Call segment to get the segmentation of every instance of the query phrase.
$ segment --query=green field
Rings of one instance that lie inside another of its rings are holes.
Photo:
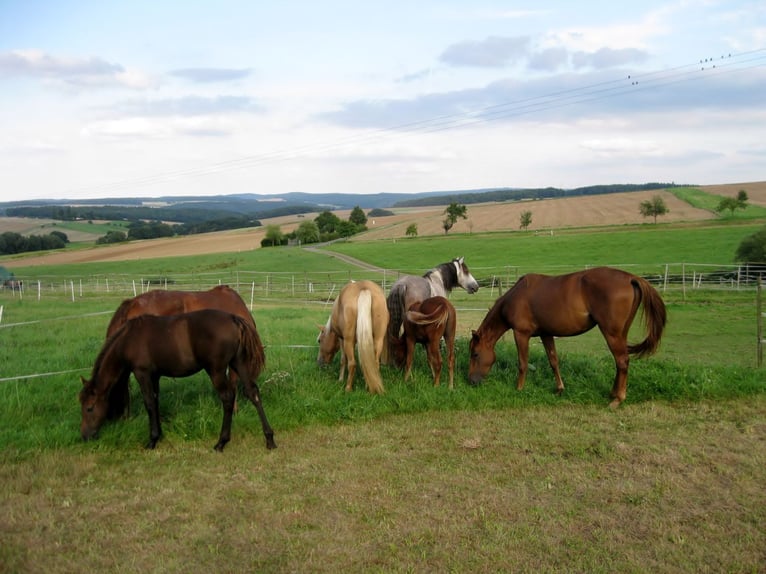
[[[515,391],[516,356],[509,333],[498,344],[498,361],[482,386],[467,386],[467,337],[502,288],[485,282],[498,275],[510,282],[520,273],[610,264],[650,274],[705,264],[704,271],[730,266],[737,244],[760,225],[643,226],[608,231],[575,230],[550,237],[521,233],[455,236],[384,242],[345,242],[326,247],[384,268],[387,282],[400,270],[416,273],[461,254],[484,285],[477,295],[452,294],[460,318],[455,391],[433,387],[422,349],[418,349],[412,381],[404,385],[400,371],[384,366],[385,395],[369,396],[359,378],[353,393],[344,393],[337,379],[338,362],[326,370],[315,365],[317,325],[326,320],[332,295],[348,278],[382,277],[320,252],[289,248],[212,256],[15,270],[28,284],[24,297],[0,290],[0,431],[3,517],[0,521],[0,561],[6,571],[142,570],[163,571],[590,571],[758,572],[764,569],[766,502],[764,495],[766,392],[762,370],[755,367],[756,292],[752,284],[658,284],[669,310],[668,326],[658,355],[631,363],[627,402],[614,413],[606,408],[615,366],[598,331],[557,342],[566,390],[559,398],[541,344],[532,345],[530,374],[524,392]],[[98,440],[85,444],[79,439],[79,376],[88,376],[111,315],[133,279],[169,280],[172,285],[236,283],[248,304],[253,293],[254,316],[266,348],[267,364],[259,383],[279,449],[267,453],[255,409],[241,398],[230,444],[222,455],[212,451],[221,423],[220,404],[206,375],[162,381],[160,395],[164,436],[155,451],[146,453],[147,419],[134,383],[130,418],[105,425]],[[293,294],[296,277],[309,278],[316,291]],[[279,290],[275,279],[280,273],[294,279]],[[65,289],[82,279],[84,292]],[[637,323],[630,339],[643,336]]]

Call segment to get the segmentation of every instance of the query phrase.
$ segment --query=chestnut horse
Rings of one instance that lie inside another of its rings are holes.
[[[169,316],[204,309],[218,309],[240,317],[250,324],[258,337],[255,321],[247,306],[237,291],[226,285],[220,285],[205,291],[151,290],[123,301],[112,316],[107,328],[107,338],[113,334],[128,320],[143,315]],[[113,389],[110,401],[110,418],[119,417],[129,408],[129,396],[128,379]],[[236,382],[236,374],[231,371],[230,375]]]
[[[448,296],[454,288],[460,287],[472,294],[479,290],[479,284],[470,272],[462,256],[445,263],[440,264],[425,273],[422,277],[418,276],[406,275],[394,282],[387,298],[387,305],[390,317],[387,340],[387,361],[393,360],[388,355],[395,353],[394,345],[400,337],[404,315],[413,303],[420,302],[432,296]]]
[[[425,347],[428,361],[434,379],[434,386],[439,386],[442,367],[442,359],[440,349],[440,342],[443,337],[446,347],[450,389],[454,388],[454,367],[455,359],[454,350],[456,327],[456,310],[449,300],[443,297],[437,296],[412,305],[405,315],[403,324],[404,332],[394,347],[394,362],[399,367],[405,366],[405,381],[409,380],[415,349],[415,344],[420,343]]]
[[[344,286],[333,305],[332,311],[325,326],[321,326],[318,338],[319,348],[317,363],[321,365],[330,363],[342,345],[339,381],[343,381],[345,370],[348,366],[348,377],[345,388],[346,392],[352,390],[356,366],[354,347],[358,343],[359,360],[368,391],[377,394],[383,393],[384,389],[380,372],[380,359],[383,352],[389,316],[384,292],[377,283],[367,280],[349,282]]]
[[[556,379],[558,394],[563,393],[564,386],[559,370],[554,338],[579,335],[598,325],[615,360],[616,373],[611,394],[611,407],[616,408],[625,399],[630,355],[641,357],[651,355],[657,350],[666,322],[666,308],[660,295],[645,279],[614,268],[600,267],[559,276],[527,274],[495,302],[477,330],[473,331],[469,347],[470,353],[469,380],[472,384],[480,383],[495,361],[495,344],[508,329],[513,329],[519,360],[517,386],[519,390],[523,389],[528,363],[529,338],[535,336],[540,336]],[[640,306],[643,306],[644,321],[648,334],[642,342],[630,346],[627,340],[630,327]]]
[[[219,439],[214,448],[221,452],[230,439],[233,409],[237,386],[227,374],[227,368],[237,373],[243,383],[246,394],[258,411],[268,449],[276,448],[273,432],[266,418],[256,380],[264,362],[264,352],[256,331],[251,324],[239,317],[223,311],[207,309],[178,315],[166,316],[143,315],[128,321],[106,340],[95,362],[90,381],[82,378],[83,386],[79,396],[81,407],[81,436],[85,441],[94,438],[108,415],[110,408],[110,392],[115,385],[125,384],[132,372],[140,386],[149,419],[150,436],[147,448],[153,449],[161,435],[159,408],[159,381],[162,376],[187,377],[204,369],[208,374],[222,402],[223,418]]]

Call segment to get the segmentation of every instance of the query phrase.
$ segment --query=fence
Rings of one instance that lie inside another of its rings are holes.
[[[220,284],[227,284],[238,290],[246,300],[254,301],[328,301],[350,279],[371,279],[381,284],[386,291],[404,272],[396,270],[372,270],[360,269],[355,271],[323,272],[230,270],[218,272],[187,274],[176,274],[159,277],[146,277],[126,275],[93,275],[68,277],[38,275],[17,276],[13,286],[6,286],[0,293],[0,297],[51,298],[74,301],[79,298],[96,296],[101,297],[128,298],[154,288],[188,290],[204,290]],[[663,293],[679,293],[683,299],[688,292],[707,289],[755,290],[758,279],[765,271],[763,266],[684,263],[650,265],[624,264],[615,266],[645,277]],[[521,275],[531,271],[552,274],[559,274],[576,270],[571,267],[561,266],[531,269],[518,265],[514,266],[471,268],[472,273],[480,283],[482,296],[493,300],[516,282]]]

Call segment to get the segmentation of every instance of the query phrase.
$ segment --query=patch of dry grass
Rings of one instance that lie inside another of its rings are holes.
[[[766,396],[716,404],[628,404],[615,413],[605,408],[569,406],[481,412],[433,412],[412,416],[393,416],[363,424],[305,428],[279,434],[277,451],[266,451],[257,432],[240,434],[223,455],[212,451],[209,444],[163,442],[155,452],[100,450],[97,443],[20,460],[5,452],[0,477],[4,486],[0,519],[0,563],[5,571],[212,571],[305,572],[418,571],[757,572],[766,569],[766,494]]]

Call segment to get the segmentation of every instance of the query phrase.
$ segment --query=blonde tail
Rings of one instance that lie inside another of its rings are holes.
[[[365,289],[359,293],[357,304],[357,330],[356,334],[358,349],[359,360],[368,391],[375,394],[382,394],[384,390],[378,362],[376,356],[373,337],[372,323],[372,296],[369,290]]]

